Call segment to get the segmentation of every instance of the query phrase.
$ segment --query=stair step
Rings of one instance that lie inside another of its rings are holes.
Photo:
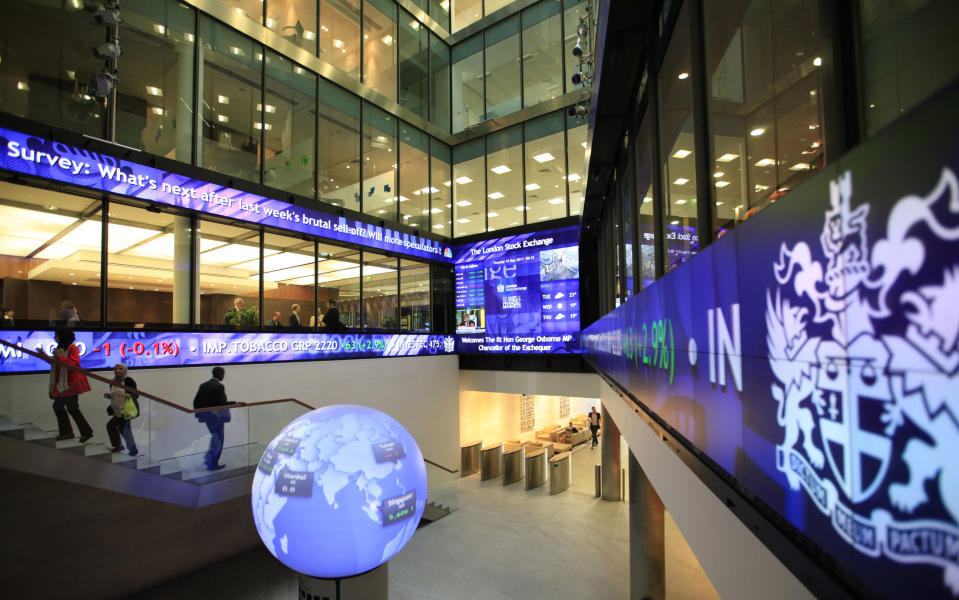
[[[240,466],[233,468],[229,467],[216,471],[188,471],[184,472],[183,480],[200,485],[247,475],[255,470],[255,466]]]
[[[13,430],[23,428],[24,424],[15,423],[4,416],[0,416],[0,432],[9,430]]]
[[[0,435],[11,438],[19,440],[24,440],[24,431],[22,427],[0,430]]]
[[[57,435],[57,431],[46,431],[33,426],[29,424],[23,425],[23,440],[32,442],[43,439],[54,439]]]

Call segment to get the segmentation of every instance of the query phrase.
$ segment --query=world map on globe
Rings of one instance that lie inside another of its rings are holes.
[[[255,525],[264,544],[275,557],[292,569],[314,577],[331,578],[352,576],[375,568],[397,553],[413,535],[425,508],[427,493],[426,469],[419,447],[403,426],[387,414],[372,408],[352,405],[337,405],[320,408],[299,417],[286,426],[268,446],[259,462],[253,481],[251,502]]]

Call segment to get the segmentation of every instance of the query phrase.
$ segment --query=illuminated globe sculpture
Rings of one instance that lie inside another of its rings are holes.
[[[352,405],[335,405],[314,410],[290,422],[268,446],[258,465],[252,485],[252,509],[255,525],[264,544],[277,559],[300,573],[319,578],[336,578],[352,576],[372,570],[388,560],[410,540],[424,511],[427,493],[427,478],[424,460],[416,442],[403,426],[387,414],[368,407]]]

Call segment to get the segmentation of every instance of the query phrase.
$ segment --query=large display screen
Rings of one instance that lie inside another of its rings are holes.
[[[455,350],[454,336],[382,334],[334,334],[211,332],[107,332],[77,331],[75,343],[80,353],[81,366],[89,370],[112,369],[117,362],[124,362],[131,368],[240,363],[452,354]],[[49,364],[15,348],[0,344],[0,373],[35,372],[49,370]],[[0,339],[25,349],[52,354],[56,345],[52,331],[30,331],[2,330]]]
[[[460,352],[504,353],[577,352],[580,322],[578,226],[564,228],[498,238],[457,247],[455,254],[455,309]]]
[[[584,331],[584,351],[590,360],[734,478],[757,505],[770,507],[864,585],[863,596],[899,598],[956,598],[959,590],[959,242],[959,91],[954,89],[918,114],[907,116],[713,244]]]
[[[323,212],[185,176],[39,137],[0,128],[0,168],[53,180],[254,223],[262,224],[377,249],[391,251],[411,256],[449,262],[453,259],[452,249],[448,244]]]

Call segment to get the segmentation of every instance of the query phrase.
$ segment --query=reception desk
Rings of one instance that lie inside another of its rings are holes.
[[[527,490],[539,487],[545,484],[549,477],[548,464],[548,451],[544,448],[530,450],[526,455],[526,488]]]
[[[525,445],[509,445],[504,449],[503,456],[503,475],[504,473],[503,485],[507,485],[525,478],[526,474],[526,467],[525,463],[526,455],[526,450]]]
[[[550,467],[549,466],[550,495],[561,493],[570,487],[571,483],[571,452],[564,452],[555,454],[549,461]]]
[[[488,480],[500,476],[502,472],[503,450],[503,443],[501,443],[487,445],[480,450],[481,464],[481,480]]]
[[[465,477],[480,471],[480,450],[482,446],[482,440],[461,444],[461,460],[460,473],[461,477]]]

